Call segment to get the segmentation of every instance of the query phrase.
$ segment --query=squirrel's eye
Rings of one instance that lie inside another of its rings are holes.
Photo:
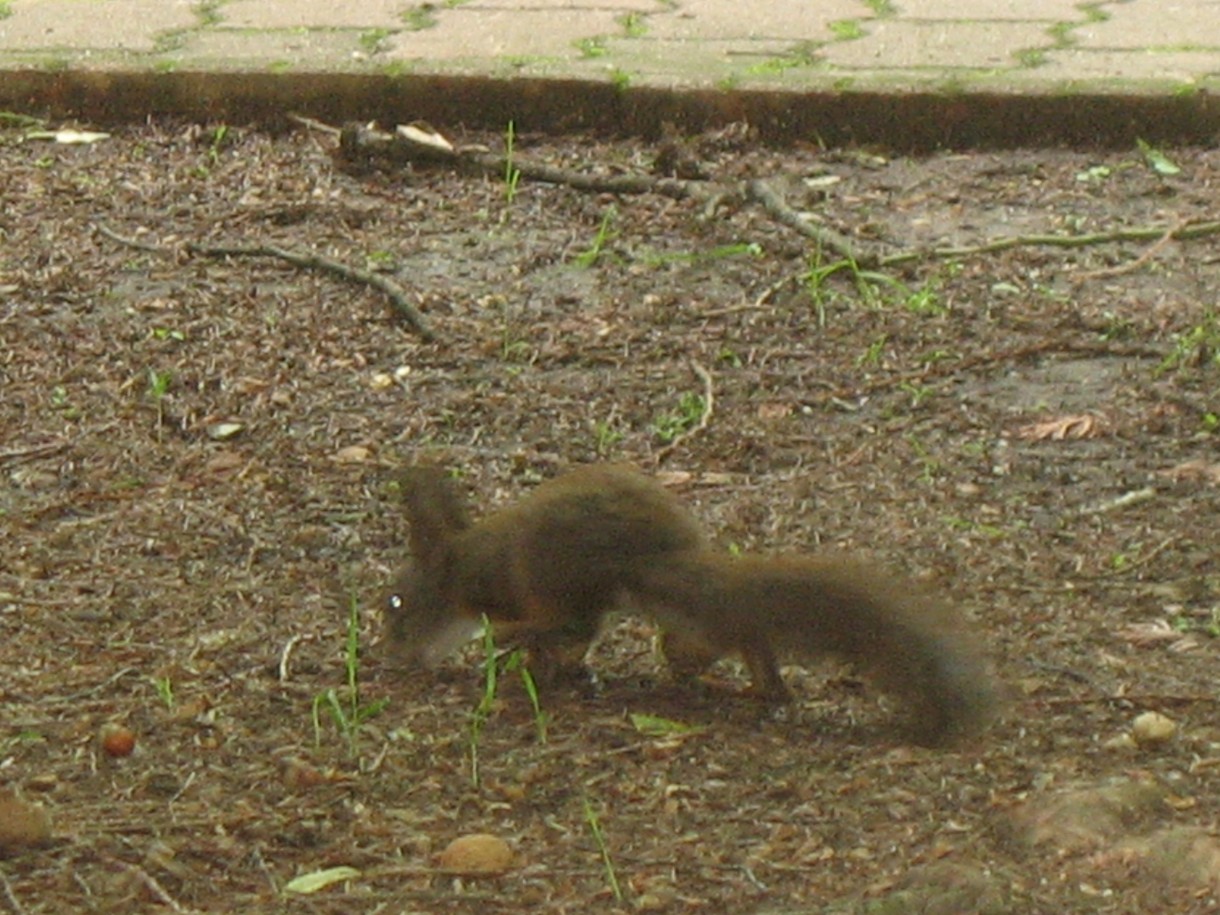
[[[397,611],[403,609],[403,602],[401,598],[398,594],[391,594],[387,601],[389,609]]]

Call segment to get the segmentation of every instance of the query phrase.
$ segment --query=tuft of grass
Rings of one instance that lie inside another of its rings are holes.
[[[209,145],[208,157],[209,167],[213,168],[219,163],[220,153],[227,145],[231,145],[232,140],[228,126],[222,124],[213,129]]]
[[[538,742],[545,745],[547,741],[547,729],[549,721],[549,716],[542,708],[536,682],[525,661],[525,655],[519,650],[514,650],[506,660],[504,669],[505,673],[518,673],[531,704]]]
[[[1013,55],[1020,67],[1028,69],[1034,69],[1045,65],[1047,58],[1047,53],[1045,49],[1037,48],[1029,48],[1016,51]]]
[[[1174,630],[1185,633],[1206,635],[1211,638],[1220,638],[1220,608],[1213,608],[1209,611],[1205,611],[1206,615],[1196,619],[1184,613],[1180,613],[1170,619],[1170,624]]]
[[[936,283],[929,281],[916,288],[912,289],[904,286],[906,294],[903,300],[903,306],[910,312],[917,315],[938,316],[943,315],[949,311],[941,296]]]
[[[623,433],[616,428],[610,419],[596,421],[594,425],[595,445],[595,451],[599,458],[606,458],[614,447],[622,441]]]
[[[151,368],[148,371],[148,396],[155,402],[161,401],[167,395],[173,380],[173,373],[169,371],[160,372]]]
[[[628,12],[616,18],[616,22],[622,27],[624,37],[631,38],[637,38],[641,37],[647,33],[647,28],[644,16],[636,12]]]
[[[437,20],[430,5],[422,4],[403,13],[401,17],[407,28],[413,31],[420,31],[437,26]]]
[[[628,717],[631,723],[638,733],[648,737],[666,738],[687,736],[704,733],[707,729],[703,726],[691,725],[671,719],[643,713],[633,713]]]
[[[372,28],[361,32],[358,38],[358,45],[370,56],[378,54],[385,49],[385,40],[393,34],[392,30],[384,28]]]
[[[195,6],[195,13],[201,26],[207,27],[219,24],[221,20],[220,8],[224,0],[203,0]]]
[[[737,352],[730,346],[726,344],[722,345],[716,356],[716,361],[732,368],[739,368],[743,365],[743,361]]]
[[[160,33],[155,39],[152,48],[154,54],[163,54],[181,50],[186,44],[189,31],[184,29],[176,29]]]
[[[1172,177],[1181,174],[1181,168],[1168,157],[1164,152],[1141,139],[1137,138],[1137,145],[1147,165],[1160,177]]]
[[[885,347],[888,341],[888,334],[883,334],[872,341],[865,350],[856,358],[855,363],[858,367],[868,366],[875,367],[880,366]]]
[[[480,747],[482,734],[489,719],[496,698],[498,686],[498,669],[494,636],[488,619],[484,615],[482,645],[483,649],[484,685],[480,701],[472,712],[468,735],[468,744],[471,766],[471,778],[473,784],[477,789],[481,784]]]
[[[911,382],[904,382],[899,385],[899,389],[911,396],[911,409],[918,408],[925,400],[932,396],[933,390],[930,386],[922,385],[917,385]]]
[[[1207,308],[1199,323],[1177,336],[1173,349],[1157,367],[1153,373],[1159,376],[1171,371],[1179,371],[1188,367],[1220,366],[1220,311],[1214,308]]]
[[[481,739],[494,707],[498,692],[501,669],[499,656],[494,638],[494,632],[489,620],[484,615],[482,643],[484,678],[483,690],[478,703],[471,714],[468,738],[472,783],[476,788],[481,786]],[[513,650],[504,661],[503,673],[518,672],[531,703],[539,743],[547,743],[547,728],[549,717],[542,708],[536,682],[525,663],[522,653],[518,650]]]
[[[607,243],[615,238],[617,234],[611,227],[612,222],[618,212],[613,205],[606,209],[594,238],[589,248],[574,257],[574,263],[581,268],[589,268],[595,265],[604,254]]]
[[[717,246],[706,251],[674,252],[648,255],[642,259],[649,266],[659,266],[671,263],[685,263],[698,264],[741,256],[758,257],[763,256],[763,248],[759,244],[751,242]]]
[[[49,399],[51,407],[59,412],[65,420],[74,421],[80,419],[83,415],[83,409],[72,403],[66,385],[57,385],[52,388]]]
[[[856,40],[864,37],[864,31],[858,20],[851,19],[845,20],[837,20],[829,23],[828,27],[836,41],[843,41]]]
[[[915,314],[936,316],[945,314],[948,310],[940,294],[942,277],[935,277],[914,288],[885,273],[861,269],[853,258],[844,258],[825,264],[819,262],[815,260],[803,277],[804,285],[814,304],[819,328],[825,326],[828,306],[844,299],[843,292],[831,285],[831,279],[837,275],[846,275],[854,286],[857,299],[866,306],[877,309],[889,306],[900,305]]]
[[[357,598],[353,595],[351,599],[345,639],[345,665],[346,683],[343,692],[330,688],[315,696],[312,707],[312,718],[315,736],[315,745],[320,745],[322,728],[322,709],[325,708],[347,742],[349,756],[353,758],[357,756],[359,734],[364,722],[377,715],[387,706],[389,700],[384,698],[367,703],[361,703],[359,688],[359,614]]]
[[[680,397],[677,409],[663,414],[654,421],[653,430],[664,443],[672,442],[685,432],[697,426],[706,408],[706,402],[701,394],[686,391]]]
[[[1047,29],[1046,34],[1053,40],[1055,49],[1063,49],[1068,48],[1077,43],[1077,40],[1072,33],[1078,27],[1078,23],[1059,22]]]
[[[160,372],[152,368],[148,368],[147,395],[152,402],[156,410],[158,436],[164,423],[165,415],[164,402],[173,380],[173,374],[169,371]]]
[[[607,38],[604,36],[595,36],[581,39],[575,42],[575,46],[580,53],[581,57],[585,59],[594,59],[603,57],[608,53],[607,44]]]
[[[906,439],[916,457],[917,462],[921,469],[919,477],[920,482],[926,485],[933,484],[942,473],[943,468],[940,462],[931,453],[924,443],[912,433]]]
[[[175,707],[176,703],[171,679],[167,676],[153,678],[153,686],[158,696],[166,707],[172,712]]]
[[[515,143],[515,122],[511,119],[507,124],[505,139],[505,192],[506,206],[511,206],[517,193],[521,175],[520,169],[514,165]]]
[[[18,129],[45,129],[46,120],[25,114],[6,110],[0,110],[0,127]]]
[[[608,884],[616,900],[621,903],[624,898],[623,892],[618,880],[597,812],[586,794],[582,799],[584,817],[601,855]]]
[[[816,62],[816,54],[811,45],[803,44],[783,55],[769,58],[747,68],[746,72],[751,75],[763,76],[780,74],[788,70],[811,65]]]

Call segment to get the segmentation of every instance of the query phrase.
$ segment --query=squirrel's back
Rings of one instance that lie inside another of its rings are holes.
[[[402,477],[403,500],[410,525],[411,559],[392,585],[386,602],[391,639],[412,656],[430,660],[449,650],[485,616],[498,628],[497,638],[527,636],[540,655],[553,646],[539,644],[559,640],[570,644],[556,651],[556,663],[567,663],[562,654],[582,653],[596,633],[601,617],[622,603],[625,579],[652,558],[705,547],[701,526],[675,496],[651,478],[625,465],[586,465],[540,485],[515,504],[472,524],[451,478],[437,467],[422,466],[409,469]]]

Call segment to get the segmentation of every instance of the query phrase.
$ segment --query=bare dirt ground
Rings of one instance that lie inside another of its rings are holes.
[[[333,137],[156,125],[78,147],[2,136],[0,172],[0,907],[16,913],[143,911],[339,912],[1212,912],[1220,909],[1220,742],[1216,700],[1220,492],[1220,239],[1138,240],[1064,248],[1036,246],[916,261],[859,277],[753,205],[590,193],[440,170],[350,174],[336,167]],[[394,471],[421,457],[449,461],[486,511],[573,464],[612,458],[664,473],[727,550],[862,552],[950,593],[977,624],[1009,702],[991,731],[957,750],[922,750],[900,741],[891,701],[834,663],[786,670],[798,703],[777,713],[736,696],[740,672],[727,664],[706,691],[675,686],[654,656],[647,621],[623,620],[590,655],[601,692],[544,691],[545,743],[519,680],[507,673],[476,741],[470,719],[484,692],[477,645],[434,671],[394,672],[379,654],[379,592],[404,554],[405,527],[393,499]],[[1160,174],[1144,155],[1036,151],[898,159],[810,150],[766,151],[734,132],[692,140],[688,151],[716,178],[764,177],[795,207],[889,250],[970,245],[1023,233],[1083,234],[1216,218],[1220,152],[1166,149],[1179,174]],[[193,257],[186,242],[277,245],[322,253],[400,283],[441,338],[424,343],[391,314],[380,292],[272,259]],[[593,171],[649,171],[658,151],[650,144],[520,138],[518,155]],[[516,857],[506,874],[479,879],[440,873],[436,854],[455,837],[483,831],[508,840]],[[361,648],[358,702],[372,714],[345,734],[317,696],[347,700],[346,623],[355,599]],[[341,865],[359,872],[308,895],[285,889],[291,879]],[[1151,710],[1177,725],[1168,742],[1131,739],[1134,718]],[[650,733],[637,716],[660,716],[694,728]],[[705,388],[691,361],[710,373],[714,407],[701,430]],[[98,233],[96,225],[162,250],[143,250]]]

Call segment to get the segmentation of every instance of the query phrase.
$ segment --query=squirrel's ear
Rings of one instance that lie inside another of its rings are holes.
[[[447,472],[442,467],[422,465],[407,469],[400,478],[401,493],[409,527],[409,547],[418,562],[427,565],[439,560],[452,537],[469,527],[471,523],[466,507]]]

